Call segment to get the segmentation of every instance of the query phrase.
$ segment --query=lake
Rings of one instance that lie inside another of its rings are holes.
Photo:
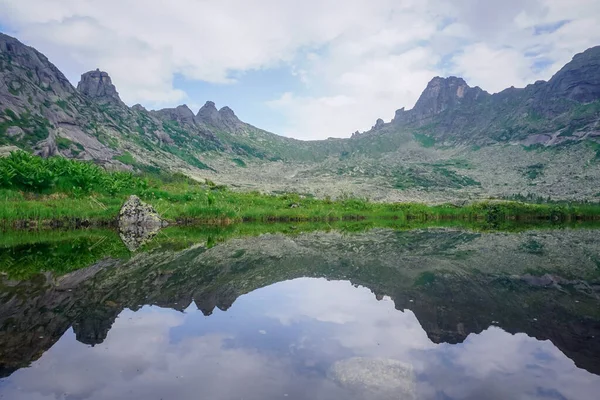
[[[115,230],[1,232],[0,245],[0,399],[431,399],[595,399],[600,391],[600,231],[592,227],[526,227],[507,230],[474,230],[454,226],[416,229],[395,229],[356,225],[304,227],[290,225],[207,228],[167,228],[135,243],[140,247],[131,253]]]

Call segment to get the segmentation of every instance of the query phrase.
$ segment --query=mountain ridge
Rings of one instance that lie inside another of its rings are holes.
[[[578,54],[547,82],[540,81],[521,89],[509,88],[493,95],[478,87],[470,87],[462,77],[433,77],[411,110],[403,108],[396,111],[394,118],[387,124],[380,118],[369,132],[353,135],[351,139],[375,132],[389,133],[390,129],[399,130],[425,130],[428,135],[449,142],[459,143],[472,141],[485,145],[514,139],[523,140],[535,133],[548,134],[552,124],[515,136],[510,129],[523,123],[523,119],[515,118],[503,127],[493,122],[498,119],[498,112],[490,112],[489,107],[500,109],[500,113],[507,111],[502,106],[511,101],[519,113],[530,115],[537,112],[551,119],[563,114],[575,104],[561,104],[561,100],[585,104],[598,101],[600,97],[600,45]],[[56,89],[44,80],[40,81],[41,86],[60,98],[61,105],[69,97],[77,100],[73,108],[80,112],[80,108],[96,106],[115,106],[121,114],[142,113],[155,118],[154,125],[159,128],[162,121],[177,123],[182,127],[198,131],[187,133],[204,135],[206,139],[213,142],[209,149],[230,150],[237,147],[222,143],[215,135],[215,130],[230,134],[242,134],[250,127],[258,129],[239,120],[233,111],[227,106],[217,110],[214,102],[209,101],[195,114],[185,105],[148,111],[141,105],[129,107],[123,103],[108,73],[98,69],[84,73],[75,89],[63,74],[44,56],[36,50],[7,35],[0,34],[2,54],[27,54],[26,58],[31,59],[33,54],[40,60],[36,63],[24,66],[38,71],[51,71],[44,76],[59,85]],[[13,97],[9,99],[4,95],[0,104],[5,107],[16,106],[14,112],[22,111],[22,105]],[[54,125],[73,122],[59,113],[45,113],[54,118],[46,118]],[[155,128],[152,133],[161,141],[175,142],[169,133]],[[12,94],[19,92],[19,81],[12,81],[2,88]],[[594,113],[595,121],[589,118],[577,128],[587,128],[599,119],[599,113]],[[141,132],[144,128],[131,121],[127,121],[129,130]],[[49,156],[56,152],[52,147],[38,153]],[[554,124],[557,131],[564,130],[567,125],[559,126],[560,122]],[[550,140],[533,140],[547,144],[555,144]],[[289,139],[277,135],[271,139],[284,140]],[[475,109],[475,116],[467,114],[469,109]],[[323,140],[303,142],[321,144]],[[261,149],[254,148],[250,152],[261,153]],[[281,158],[279,154],[272,154],[273,158]],[[464,129],[468,125],[472,125],[472,129]],[[471,133],[461,135],[458,131]],[[336,149],[340,153],[347,149]],[[433,129],[427,125],[437,125]],[[138,120],[140,116],[132,116]]]
[[[347,138],[306,141],[280,136],[241,121],[230,107],[218,108],[209,100],[195,113],[186,105],[150,111],[138,103],[131,108],[122,102],[108,74],[98,69],[84,73],[76,89],[43,54],[11,37],[0,33],[0,146],[14,146],[46,157],[56,155],[95,162],[108,168],[147,171],[165,170],[184,173],[197,179],[209,179],[251,190],[302,191],[323,196],[347,192],[392,202],[407,198],[422,201],[436,201],[440,198],[526,195],[532,191],[537,195],[589,199],[595,194],[588,184],[600,179],[595,159],[600,159],[600,45],[577,55],[547,82],[539,81],[524,88],[511,88],[492,94],[478,87],[472,87],[461,77],[433,77],[411,110],[399,109],[389,123],[379,118],[371,130]],[[508,161],[516,151],[505,146],[557,150],[568,164],[578,164],[571,172],[588,180],[579,182],[569,178],[542,153],[522,153],[520,162]],[[490,165],[509,169],[504,173],[511,177],[505,189],[495,181]],[[493,148],[494,162],[470,149]],[[457,164],[456,158],[471,160],[468,171]],[[546,172],[536,175],[526,175],[529,168],[541,168]],[[540,186],[528,176],[546,178]],[[446,189],[459,190],[449,194]]]

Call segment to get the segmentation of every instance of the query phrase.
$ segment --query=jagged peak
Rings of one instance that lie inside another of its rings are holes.
[[[434,115],[444,111],[458,104],[475,100],[481,95],[488,94],[478,87],[470,87],[463,78],[454,76],[444,78],[437,75],[430,81],[413,108],[414,112],[423,115]]]
[[[116,89],[108,73],[97,68],[97,70],[89,71],[81,75],[81,79],[77,86],[77,90],[84,95],[97,101],[115,103],[123,104]]]
[[[428,86],[433,85],[440,83],[449,85],[453,84],[468,85],[465,80],[461,77],[454,76],[450,76],[446,77],[437,76],[433,78],[432,78],[428,84]]]
[[[214,102],[212,101],[206,101],[204,105],[200,108],[199,112],[203,110],[217,110],[217,109]]]
[[[231,108],[227,106],[223,106],[219,111],[219,115],[225,120],[233,120],[238,121],[239,119]]]
[[[220,113],[227,114],[233,114],[235,115],[234,111],[229,107],[227,106],[225,106],[220,109],[219,110]]]
[[[385,123],[382,118],[378,118],[376,121],[375,125],[372,128],[372,130],[377,130],[382,128],[385,124]]]
[[[186,124],[194,124],[195,120],[195,116],[193,112],[186,104],[183,104],[173,108],[166,108],[155,111],[151,111],[157,116],[171,120],[180,122]]]
[[[211,124],[214,125],[218,123],[220,119],[219,111],[217,109],[213,101],[206,101],[206,103],[201,107],[196,115],[196,119],[198,122]]]
[[[591,102],[600,99],[600,46],[595,46],[575,55],[572,60],[557,72],[548,82],[548,89],[551,96],[565,98],[579,102]]]
[[[193,111],[189,108],[187,104],[184,104],[177,106],[175,109],[181,113],[187,115],[192,116],[193,118],[194,114]]]

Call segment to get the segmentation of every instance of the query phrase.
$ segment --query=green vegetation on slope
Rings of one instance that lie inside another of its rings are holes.
[[[497,223],[509,219],[543,219],[560,220],[597,218],[600,214],[600,205],[528,204],[514,202],[473,204],[462,208],[451,205],[428,206],[421,204],[399,203],[390,204],[373,203],[363,199],[345,197],[334,201],[329,199],[322,200],[296,194],[263,194],[256,192],[244,193],[232,192],[223,186],[218,186],[211,182],[199,183],[183,176],[157,175],[136,176],[130,173],[106,171],[96,165],[57,157],[46,159],[35,157],[23,152],[17,152],[0,160],[0,220],[6,224],[18,221],[79,221],[86,220],[91,222],[114,221],[123,202],[129,195],[134,194],[153,205],[165,219],[183,222],[226,223],[245,221],[324,221],[370,219],[415,220],[436,220],[453,219],[480,220]],[[448,175],[442,167],[438,167],[440,177],[459,185],[477,184],[454,173]]]
[[[127,172],[108,172],[94,164],[76,161],[60,157],[43,158],[34,156],[25,152],[20,151],[11,153],[8,157],[0,158],[0,189],[11,189],[39,193],[52,193],[57,192],[70,193],[75,195],[86,194],[93,192],[112,195],[142,190],[148,186],[147,181]]]

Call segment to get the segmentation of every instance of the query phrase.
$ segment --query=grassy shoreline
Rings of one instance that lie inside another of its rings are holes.
[[[355,199],[332,201],[301,198],[297,195],[272,196],[254,193],[236,193],[220,191],[210,205],[206,199],[198,198],[176,201],[166,199],[141,197],[152,205],[163,218],[173,225],[225,225],[249,222],[269,223],[278,222],[298,223],[303,222],[374,221],[390,220],[406,223],[413,221],[454,221],[477,222],[484,224],[500,224],[506,222],[559,222],[600,221],[600,205],[585,204],[581,205],[533,204],[503,201],[475,203],[460,207],[452,205],[428,205],[416,203],[376,203]],[[21,193],[9,193],[0,191],[0,227],[13,229],[39,227],[53,228],[64,227],[105,227],[116,226],[119,209],[128,196],[110,197],[92,196],[75,198],[71,197],[43,196],[36,199],[28,199]]]
[[[600,204],[535,204],[513,201],[495,201],[475,203],[460,207],[452,205],[430,205],[415,203],[376,203],[360,198],[317,199],[309,196],[296,194],[263,194],[256,192],[234,192],[208,181],[201,183],[180,175],[157,174],[141,176],[125,172],[109,172],[93,164],[56,157],[44,159],[21,152],[16,152],[5,158],[0,158],[0,226],[7,228],[51,227],[108,226],[115,224],[120,208],[129,195],[134,194],[153,206],[161,217],[174,224],[224,225],[243,222],[323,222],[368,220],[435,221],[452,220],[483,221],[487,223],[498,223],[509,220],[559,221],[600,220]]]

